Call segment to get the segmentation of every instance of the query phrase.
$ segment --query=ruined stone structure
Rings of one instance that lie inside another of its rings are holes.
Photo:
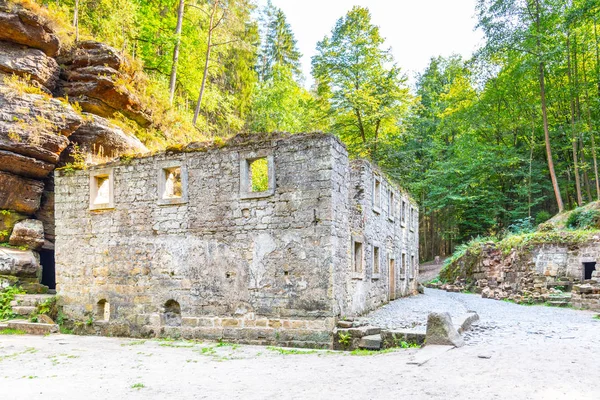
[[[513,249],[506,255],[493,241],[485,244],[475,251],[471,250],[441,273],[441,277],[451,282],[440,287],[450,291],[458,291],[468,288],[482,294],[482,297],[513,300],[517,302],[547,302],[552,305],[563,306],[570,304],[575,307],[600,311],[600,270],[597,266],[600,261],[600,237],[595,235],[584,241],[570,241],[566,235],[562,241],[534,244],[519,250]]]
[[[417,292],[418,212],[414,202],[371,164],[363,160],[350,160],[344,145],[334,136],[322,134],[290,135],[273,134],[255,137],[239,135],[220,147],[195,143],[180,151],[124,160],[70,173],[56,171],[56,286],[66,317],[83,322],[93,316],[95,333],[132,336],[175,336],[218,339],[251,343],[274,343],[297,346],[332,347],[332,330],[339,317],[358,315],[399,297]]]

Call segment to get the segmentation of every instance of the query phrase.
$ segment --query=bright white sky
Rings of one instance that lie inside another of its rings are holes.
[[[307,85],[312,82],[310,77],[311,59],[315,52],[317,42],[330,33],[338,19],[343,16],[355,5],[367,7],[372,14],[372,22],[380,27],[380,32],[386,40],[386,46],[391,47],[395,60],[409,78],[411,84],[415,83],[415,74],[424,70],[432,56],[460,54],[467,58],[483,43],[483,35],[474,29],[476,24],[475,13],[476,0],[272,0],[273,4],[283,10],[292,28],[303,56],[302,62],[304,74],[307,78]],[[259,7],[265,5],[267,0],[258,0]]]

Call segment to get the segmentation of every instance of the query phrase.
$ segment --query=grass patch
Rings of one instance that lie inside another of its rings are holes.
[[[145,386],[143,383],[136,383],[131,386],[132,389],[136,389],[138,390],[146,387]]]
[[[139,340],[137,341],[131,341],[126,343],[122,343],[120,346],[124,347],[127,346],[131,346],[142,345],[147,341],[145,340]]]
[[[267,350],[273,351],[283,355],[299,355],[314,354],[318,352],[315,350],[308,350],[290,349],[277,347],[269,346],[268,345]]]
[[[25,332],[21,330],[18,329],[6,328],[2,330],[0,330],[0,335],[21,335],[25,334]]]
[[[596,315],[593,317],[593,319],[600,320],[600,314]]]
[[[384,354],[391,353],[399,351],[399,349],[397,348],[388,348],[390,349],[376,350],[356,349],[350,352],[351,357],[352,356],[371,356]]]

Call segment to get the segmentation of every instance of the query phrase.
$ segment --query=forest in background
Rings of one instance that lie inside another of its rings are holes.
[[[55,16],[75,26],[78,39],[94,38],[114,46],[138,61],[148,77],[144,91],[178,115],[188,134],[166,139],[174,142],[249,132],[278,131],[300,132],[320,130],[338,135],[346,144],[352,156],[372,159],[412,194],[421,207],[420,236],[421,261],[451,253],[456,246],[478,236],[492,235],[541,223],[556,213],[600,198],[596,148],[600,117],[599,0],[478,0],[474,13],[487,41],[469,60],[457,56],[432,58],[427,68],[418,75],[415,87],[411,89],[366,8],[352,7],[319,43],[312,61],[313,88],[306,89],[300,66],[300,53],[285,14],[270,3],[262,10],[249,0],[38,0]]]

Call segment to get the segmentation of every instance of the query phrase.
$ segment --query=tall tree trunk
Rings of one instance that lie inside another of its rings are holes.
[[[564,206],[557,180],[553,162],[549,131],[546,100],[545,79],[545,66],[543,60],[540,60],[539,65],[539,72],[540,92],[543,126],[545,137],[546,152],[548,167],[559,212],[564,211]],[[536,24],[538,33],[537,42],[537,47],[540,58],[542,48],[539,36],[541,29],[540,12],[541,14],[539,0],[536,3]]]
[[[79,0],[75,0],[74,13],[73,21],[73,25],[75,29],[75,43],[79,42]]]
[[[582,64],[584,85],[585,91],[584,90],[586,105],[587,103],[587,123],[590,134],[591,146],[594,172],[596,193],[596,199],[600,201],[600,185],[598,173],[597,158],[596,150],[595,145],[595,135],[594,128],[592,120],[591,111],[590,95],[589,94],[587,77],[585,51],[582,58]]]
[[[583,203],[581,191],[581,187],[578,163],[578,140],[576,132],[575,119],[575,107],[574,94],[571,59],[570,38],[570,34],[566,40],[567,50],[567,65],[568,69],[567,72],[569,87],[569,93],[570,111],[572,151],[574,170],[576,190],[577,202],[578,206],[582,206]]]
[[[212,45],[212,35],[214,27],[214,19],[220,0],[216,0],[213,6],[212,13],[211,11],[209,26],[207,38],[207,48],[205,58],[205,63],[203,72],[203,76],[200,90],[199,95],[196,106],[193,119],[193,125],[196,126],[198,116],[199,116],[200,109],[205,87],[208,71],[210,57]]]
[[[173,58],[170,79],[170,83],[169,87],[170,95],[169,99],[171,106],[173,102],[176,84],[177,69],[181,39],[182,24],[184,13],[185,4],[185,0],[180,0],[178,10],[178,17],[176,29],[175,33],[176,37],[176,41],[173,54]]]

